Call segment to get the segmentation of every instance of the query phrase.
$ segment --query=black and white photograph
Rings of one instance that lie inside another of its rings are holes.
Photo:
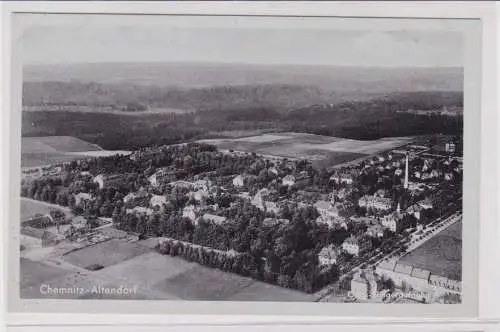
[[[464,120],[472,110],[464,108],[465,29],[453,29],[453,24],[429,24],[426,20],[398,29],[397,18],[371,25],[375,19],[224,17],[149,15],[20,14],[23,28],[19,36],[22,69],[19,214],[19,294],[21,299],[214,301],[257,302],[314,302],[364,304],[462,304],[463,224],[477,225],[478,220],[464,218]]]

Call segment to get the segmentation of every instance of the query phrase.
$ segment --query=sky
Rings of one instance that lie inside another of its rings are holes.
[[[322,65],[341,66],[428,67],[463,66],[463,33],[443,29],[425,30],[394,29],[390,30],[361,29],[358,25],[336,23],[334,29],[323,24],[310,24],[301,29],[303,22],[286,25],[275,25],[241,24],[235,21],[225,24],[189,24],[189,18],[185,17],[169,24],[162,24],[157,17],[154,24],[135,24],[133,20],[107,21],[71,20],[58,24],[56,20],[40,19],[26,24],[21,36],[24,64],[43,64],[107,62],[200,62],[266,64]]]

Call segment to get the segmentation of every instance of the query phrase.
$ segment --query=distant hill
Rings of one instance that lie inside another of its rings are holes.
[[[275,65],[260,65],[197,63],[191,64],[183,63],[97,63],[95,64],[49,65],[26,65],[23,69],[23,76],[24,82],[32,81],[36,82],[57,81],[68,82],[74,80],[86,83],[90,82],[103,83],[131,83],[135,85],[155,85],[163,87],[175,87],[182,88],[245,85],[283,85],[312,86],[319,87],[328,92],[334,91],[338,93],[344,92],[373,93],[385,93],[401,91],[463,91],[463,69],[454,67],[444,68],[377,68],[343,67]]]
[[[182,88],[174,88],[154,86],[145,86],[126,84],[112,84],[69,82],[26,82],[23,86],[23,106],[58,105],[103,106],[110,106],[116,109],[122,109],[128,105],[140,105],[135,108],[174,108],[194,111],[218,109],[222,110],[233,109],[245,109],[251,107],[271,107],[279,109],[292,109],[318,103],[335,103],[352,99],[345,94],[328,93],[312,86],[303,86],[279,84],[273,85],[247,85]]]

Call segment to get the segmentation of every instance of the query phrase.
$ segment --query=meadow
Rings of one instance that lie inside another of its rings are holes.
[[[131,299],[192,300],[279,301],[299,301],[311,302],[315,300],[314,295],[304,293],[267,284],[245,277],[202,266],[196,263],[186,261],[180,258],[163,255],[151,250],[151,244],[140,242],[132,243],[121,240],[112,240],[72,252],[62,257],[65,262],[81,267],[85,267],[94,264],[100,264],[106,267],[99,270],[82,273],[49,265],[43,262],[36,262],[25,259],[21,259],[21,298],[69,298],[92,299],[117,299],[117,295],[95,294],[88,292],[84,294],[46,295],[40,293],[40,284],[47,284],[53,287],[90,289],[95,285],[117,288],[121,286],[130,288],[137,287],[137,293],[126,297]]]
[[[264,155],[284,157],[284,158],[305,159],[311,160],[313,164],[319,167],[328,167],[344,163],[395,148],[410,142],[413,138],[407,137],[385,138],[376,140],[366,141],[348,139],[326,136],[292,132],[277,132],[235,139],[214,139],[200,140],[203,142],[216,145],[221,149],[239,151]]]
[[[69,162],[90,157],[107,156],[119,153],[126,154],[131,153],[127,151],[112,151],[104,150],[96,144],[90,143],[78,138],[70,136],[42,136],[38,137],[23,137],[21,144],[21,167],[35,167],[49,165],[64,162]]]
[[[72,264],[82,268],[88,268],[88,267],[96,264],[104,267],[110,266],[143,254],[151,250],[146,247],[119,239],[113,239],[108,241],[107,241],[80,249],[63,256],[64,260]]]

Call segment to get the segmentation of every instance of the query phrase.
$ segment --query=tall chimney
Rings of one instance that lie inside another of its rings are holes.
[[[405,171],[404,188],[407,189],[408,189],[408,185],[409,171],[409,159],[408,154],[406,154],[405,167]]]

